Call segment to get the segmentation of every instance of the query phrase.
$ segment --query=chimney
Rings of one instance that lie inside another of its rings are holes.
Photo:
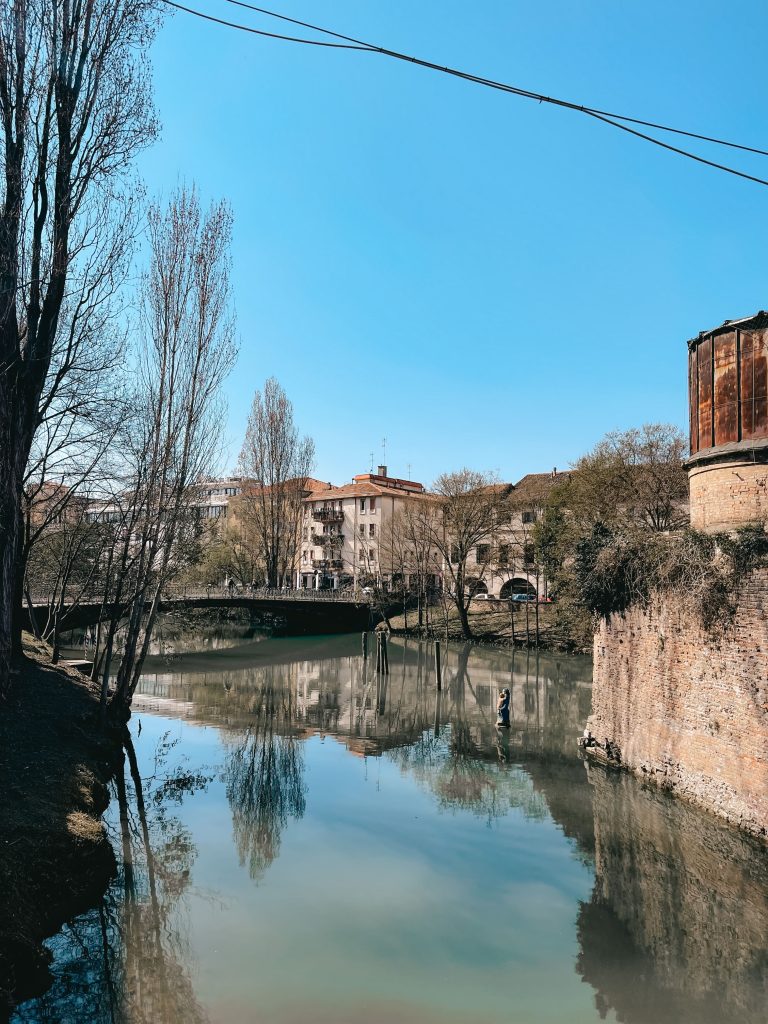
[[[377,471],[379,476],[387,477],[387,465],[379,465]]]
[[[557,469],[555,466],[552,471],[552,478],[555,478],[557,474]]]

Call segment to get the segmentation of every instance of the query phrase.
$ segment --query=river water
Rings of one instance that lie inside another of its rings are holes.
[[[452,646],[446,653],[442,694],[437,697],[431,649],[413,641],[391,640],[389,676],[377,677],[373,661],[363,662],[358,637],[225,640],[176,644],[148,663],[131,724],[133,741],[107,817],[119,870],[101,905],[72,921],[51,941],[53,985],[46,995],[17,1009],[14,1021],[173,1024],[345,1024],[590,1023],[603,1020],[642,1024],[763,1023],[768,1005],[768,857],[765,850],[705,815],[641,786],[638,780],[589,768],[576,757],[576,742],[590,709],[591,663],[584,658]],[[512,724],[508,733],[495,727],[495,702],[501,685],[512,690]]]

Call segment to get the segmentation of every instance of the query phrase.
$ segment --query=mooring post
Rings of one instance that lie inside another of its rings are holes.
[[[383,631],[382,636],[383,669],[385,674],[389,674],[388,642],[387,634]]]
[[[437,685],[437,690],[441,692],[442,686],[441,657],[441,642],[436,640],[434,646],[436,679]]]
[[[382,665],[382,656],[381,633],[377,631],[376,634],[376,642],[377,646],[376,657],[376,669],[377,673],[381,671]]]
[[[367,660],[368,654],[368,636],[367,632],[362,632],[362,652],[363,660]]]

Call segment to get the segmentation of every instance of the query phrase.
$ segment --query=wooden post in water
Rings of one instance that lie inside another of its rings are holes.
[[[363,631],[362,636],[362,656],[364,661],[367,660],[368,654],[368,633]]]
[[[385,674],[389,674],[388,642],[388,641],[386,632],[382,632],[381,635],[382,661],[382,670]]]
[[[435,665],[437,688],[437,692],[441,691],[442,687],[441,656],[441,642],[436,640],[434,645]]]

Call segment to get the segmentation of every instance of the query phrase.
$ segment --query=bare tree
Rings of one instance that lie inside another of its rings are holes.
[[[640,428],[607,434],[593,449],[578,460],[566,488],[565,504],[580,526],[588,529],[596,522],[659,532],[679,528],[688,522],[688,479],[683,464],[686,452],[686,440],[679,428],[666,424],[647,424]]]
[[[20,648],[20,622],[24,481],[33,438],[41,422],[41,403],[68,295],[86,295],[93,282],[95,250],[104,245],[105,232],[121,229],[120,207],[129,202],[123,184],[132,154],[155,135],[155,123],[149,98],[147,63],[143,53],[156,20],[154,0],[92,0],[84,4],[63,0],[13,0],[0,9],[0,119],[3,189],[0,207],[0,687],[5,688],[12,654]]]
[[[508,491],[493,475],[464,468],[456,472],[440,475],[433,488],[437,498],[429,524],[432,545],[441,555],[447,584],[458,613],[463,636],[468,640],[472,637],[468,616],[469,603],[478,585],[489,572],[492,559],[491,542],[496,524],[498,511]]]
[[[300,542],[300,531],[303,499],[307,492],[307,481],[313,467],[315,454],[312,438],[300,436],[294,421],[292,405],[276,378],[268,378],[262,391],[255,394],[240,458],[240,473],[249,480],[239,503],[248,527],[257,537],[267,586],[278,587],[291,584]]]
[[[222,423],[221,386],[235,359],[234,326],[230,311],[229,258],[231,215],[224,203],[214,206],[203,216],[196,192],[182,189],[170,202],[165,212],[155,205],[149,215],[150,266],[143,278],[141,332],[139,345],[140,389],[126,456],[130,485],[125,489],[123,542],[112,602],[118,612],[123,601],[128,601],[128,618],[113,702],[119,707],[130,704],[146,656],[164,587],[184,569],[189,540],[199,532],[196,481],[210,474],[219,456]],[[103,669],[102,695],[107,693],[109,657]]]

